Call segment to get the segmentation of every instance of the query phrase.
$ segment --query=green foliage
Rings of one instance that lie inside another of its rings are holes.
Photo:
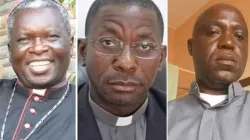
[[[69,8],[73,13],[74,17],[75,16],[75,12],[76,0],[58,0],[61,4],[64,3],[65,3],[69,4]]]
[[[63,3],[65,1],[63,0],[59,0],[60,3]]]

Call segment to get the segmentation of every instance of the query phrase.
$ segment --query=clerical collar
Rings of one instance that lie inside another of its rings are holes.
[[[109,125],[116,126],[126,126],[134,123],[141,118],[144,114],[146,110],[148,103],[148,98],[146,98],[146,99],[141,107],[132,115],[125,117],[120,117],[112,114],[108,112],[103,109],[98,105],[91,99],[90,94],[88,96],[90,104],[91,107],[94,114],[96,118],[97,119]]]
[[[34,94],[38,96],[43,98],[56,99],[61,98],[63,94],[66,90],[68,83],[68,81],[66,80],[57,85],[54,86],[46,89],[32,89],[25,87],[18,79],[17,81],[16,88],[16,92],[19,94],[23,95],[27,97],[31,94]]]

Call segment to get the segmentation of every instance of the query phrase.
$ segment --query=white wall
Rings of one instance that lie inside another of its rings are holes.
[[[76,10],[77,14],[76,16],[77,22],[77,31],[76,31],[78,39],[79,38],[84,38],[85,36],[85,21],[87,13],[90,7],[94,0],[77,0],[77,12]],[[167,13],[167,0],[153,0],[159,8],[161,10],[164,21],[165,26],[164,33],[164,37],[163,44],[167,45]]]

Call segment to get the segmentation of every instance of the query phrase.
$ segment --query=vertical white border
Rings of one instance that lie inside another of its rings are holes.
[[[166,52],[166,140],[168,140],[168,91],[167,93],[168,89],[168,55],[169,57],[168,52],[168,46],[169,48],[168,43],[168,0],[165,0],[166,8],[165,14],[166,13],[165,17],[165,21],[164,25],[166,34],[165,39],[166,37],[166,43],[167,47]]]
[[[166,103],[166,140],[168,140],[168,55],[169,57],[168,52],[168,0],[165,0],[166,4],[166,13],[165,18],[166,18],[165,22],[166,21],[164,25],[166,33],[166,43],[167,47],[166,52],[167,50],[166,55],[167,53],[166,60],[166,68],[167,66],[166,71],[166,98],[167,96]]]
[[[76,41],[75,44],[76,50],[75,69],[76,74],[75,81],[75,85],[76,89],[75,92],[76,90],[75,97],[75,140],[78,140],[78,50],[79,52],[78,47],[78,38],[77,40],[78,36],[78,16],[79,14],[77,8],[78,10],[78,6],[77,5],[79,5],[78,2],[80,0],[76,0],[76,6],[75,5],[76,9],[75,7],[76,12],[75,10],[76,14],[76,18],[75,22],[76,20],[75,26],[76,24],[75,31],[75,36],[74,40]]]

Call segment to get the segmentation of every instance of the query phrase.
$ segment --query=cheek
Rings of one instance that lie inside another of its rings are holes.
[[[103,76],[108,70],[111,65],[109,58],[109,57],[96,54],[95,52],[88,51],[86,57],[86,66],[88,73],[90,77],[94,77],[91,79],[96,80],[100,81],[100,80]]]
[[[56,49],[52,48],[53,53],[52,51],[54,57],[56,57],[60,63],[68,63],[70,60],[71,54],[70,53],[70,49],[68,48],[64,48]]]
[[[210,42],[203,40],[202,40],[196,44],[195,45],[194,51],[194,55],[193,55],[197,62],[198,61],[200,63],[204,64],[211,63],[213,60],[215,56],[213,55],[216,50],[217,46],[218,43],[215,41],[208,41]]]
[[[26,54],[26,50],[18,49],[13,49],[12,48],[10,57],[12,65],[14,66],[23,64],[23,63],[25,60]]]
[[[246,48],[244,49],[238,50],[237,53],[239,57],[239,60],[241,68],[244,70],[245,66],[247,62],[248,56],[248,49]]]
[[[142,73],[146,79],[148,84],[152,84],[155,77],[159,68],[160,64],[160,60],[148,60],[145,62],[140,62],[140,65]]]

